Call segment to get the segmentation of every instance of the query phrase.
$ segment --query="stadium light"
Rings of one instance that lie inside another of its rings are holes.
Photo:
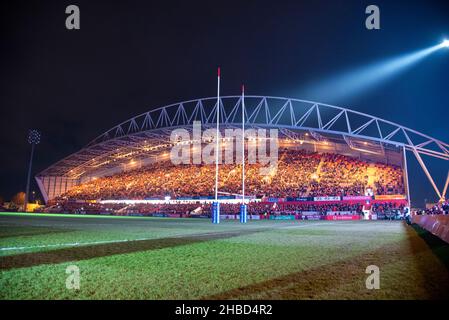
[[[24,204],[24,210],[26,213],[29,197],[30,181],[32,165],[35,144],[36,145],[40,143],[40,133],[36,130],[32,129],[34,130],[29,130],[28,141],[30,145],[31,143],[31,153],[28,171],[27,178],[26,190]]]
[[[442,47],[449,48],[449,41],[448,39],[444,39],[441,44]]]

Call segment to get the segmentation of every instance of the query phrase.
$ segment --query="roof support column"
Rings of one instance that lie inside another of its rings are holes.
[[[407,195],[407,199],[409,207],[411,207],[411,200],[410,195],[409,180],[407,163],[407,159],[405,146],[403,146],[403,157],[404,165],[405,183]]]
[[[448,174],[445,184],[444,189],[442,193],[441,201],[445,201],[446,197],[446,194],[449,183],[449,171]]]
[[[438,189],[432,177],[424,163],[416,148],[414,148],[412,149],[415,156],[422,168],[426,175],[433,187],[440,200],[441,198],[441,194]]]

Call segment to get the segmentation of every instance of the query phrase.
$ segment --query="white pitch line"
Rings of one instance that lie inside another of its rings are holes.
[[[34,249],[39,248],[60,247],[65,247],[69,246],[76,247],[74,246],[93,245],[99,244],[116,243],[125,242],[136,241],[149,240],[154,238],[149,238],[147,239],[131,239],[117,240],[105,241],[85,242],[81,243],[77,242],[73,243],[51,244],[47,245],[41,245],[17,247],[10,247],[0,248],[0,251],[10,251],[17,250],[17,251]]]
[[[129,239],[109,240],[101,241],[85,242],[63,243],[58,244],[40,245],[29,246],[15,247],[8,247],[0,248],[0,251],[24,250],[39,248],[58,247],[77,246],[94,245],[101,244],[120,243],[137,241],[154,240],[159,238],[138,238],[136,239]],[[190,236],[183,234],[181,235],[175,235],[169,237],[171,238],[177,238],[186,236]],[[209,233],[204,233],[206,234],[201,234],[201,236],[205,235],[209,235]]]
[[[8,247],[0,248],[0,251],[22,251],[40,248],[63,247],[72,247],[103,244],[120,243],[137,241],[154,240],[159,238],[138,238],[136,239],[126,239],[103,241],[85,242],[63,243],[58,244],[38,245],[31,246],[13,247]],[[322,222],[317,223],[311,223],[296,225],[284,226],[280,226],[280,229],[288,229],[308,227],[315,226],[325,226],[329,225],[338,224],[337,222],[330,223]],[[176,238],[194,236],[203,236],[216,235],[220,233],[208,232],[210,233],[194,234],[185,234],[168,236],[171,238]],[[267,231],[271,229],[271,227],[266,227]],[[231,230],[227,232],[235,232]]]
[[[165,239],[163,238],[138,238],[136,239],[124,239],[104,241],[85,242],[63,243],[58,244],[40,245],[29,246],[15,247],[8,247],[0,248],[0,251],[20,251],[34,249],[38,248],[61,247],[69,247],[82,246],[102,244],[119,243],[139,241],[153,240],[160,239]],[[221,234],[217,233],[207,232],[209,233],[193,234],[184,234],[172,235],[168,238],[176,238],[196,236],[200,237]]]

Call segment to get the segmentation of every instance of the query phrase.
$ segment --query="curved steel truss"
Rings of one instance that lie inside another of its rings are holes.
[[[245,127],[250,128],[278,128],[281,136],[297,138],[298,132],[308,132],[310,136],[318,140],[326,136],[338,136],[355,149],[359,143],[375,143],[381,148],[390,146],[412,151],[418,160],[440,198],[441,194],[436,186],[421,157],[423,155],[449,160],[449,144],[393,122],[360,112],[341,107],[311,101],[280,97],[262,96],[245,96]],[[94,171],[116,166],[126,159],[143,154],[148,157],[170,146],[169,139],[171,130],[182,127],[187,128],[191,127],[194,121],[201,121],[203,128],[212,127],[216,121],[217,97],[210,97],[172,104],[149,111],[127,120],[115,126],[88,143],[86,147],[54,164],[37,175],[37,177],[62,176],[72,179],[80,178]],[[223,127],[241,127],[241,96],[225,96],[220,98],[220,118]]]

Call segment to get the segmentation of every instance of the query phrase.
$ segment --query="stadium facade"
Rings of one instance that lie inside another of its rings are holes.
[[[411,154],[417,159],[439,199],[444,198],[444,190],[440,191],[422,159],[422,155],[449,161],[449,144],[404,126],[370,115],[341,107],[310,101],[289,98],[265,96],[245,96],[245,125],[247,129],[278,129],[281,147],[310,150],[310,151],[342,154],[368,161],[390,164],[403,167],[406,190],[406,199],[410,201],[407,167],[407,155]],[[181,102],[161,107],[136,116],[119,124],[97,137],[76,153],[70,155],[37,174],[35,178],[46,202],[65,193],[74,186],[102,177],[133,169],[165,159],[173,144],[170,140],[170,134],[174,129],[183,128],[191,132],[194,121],[200,121],[204,129],[216,127],[217,97],[210,97]],[[241,128],[242,96],[224,96],[219,99],[220,127],[223,132],[227,128]]]

